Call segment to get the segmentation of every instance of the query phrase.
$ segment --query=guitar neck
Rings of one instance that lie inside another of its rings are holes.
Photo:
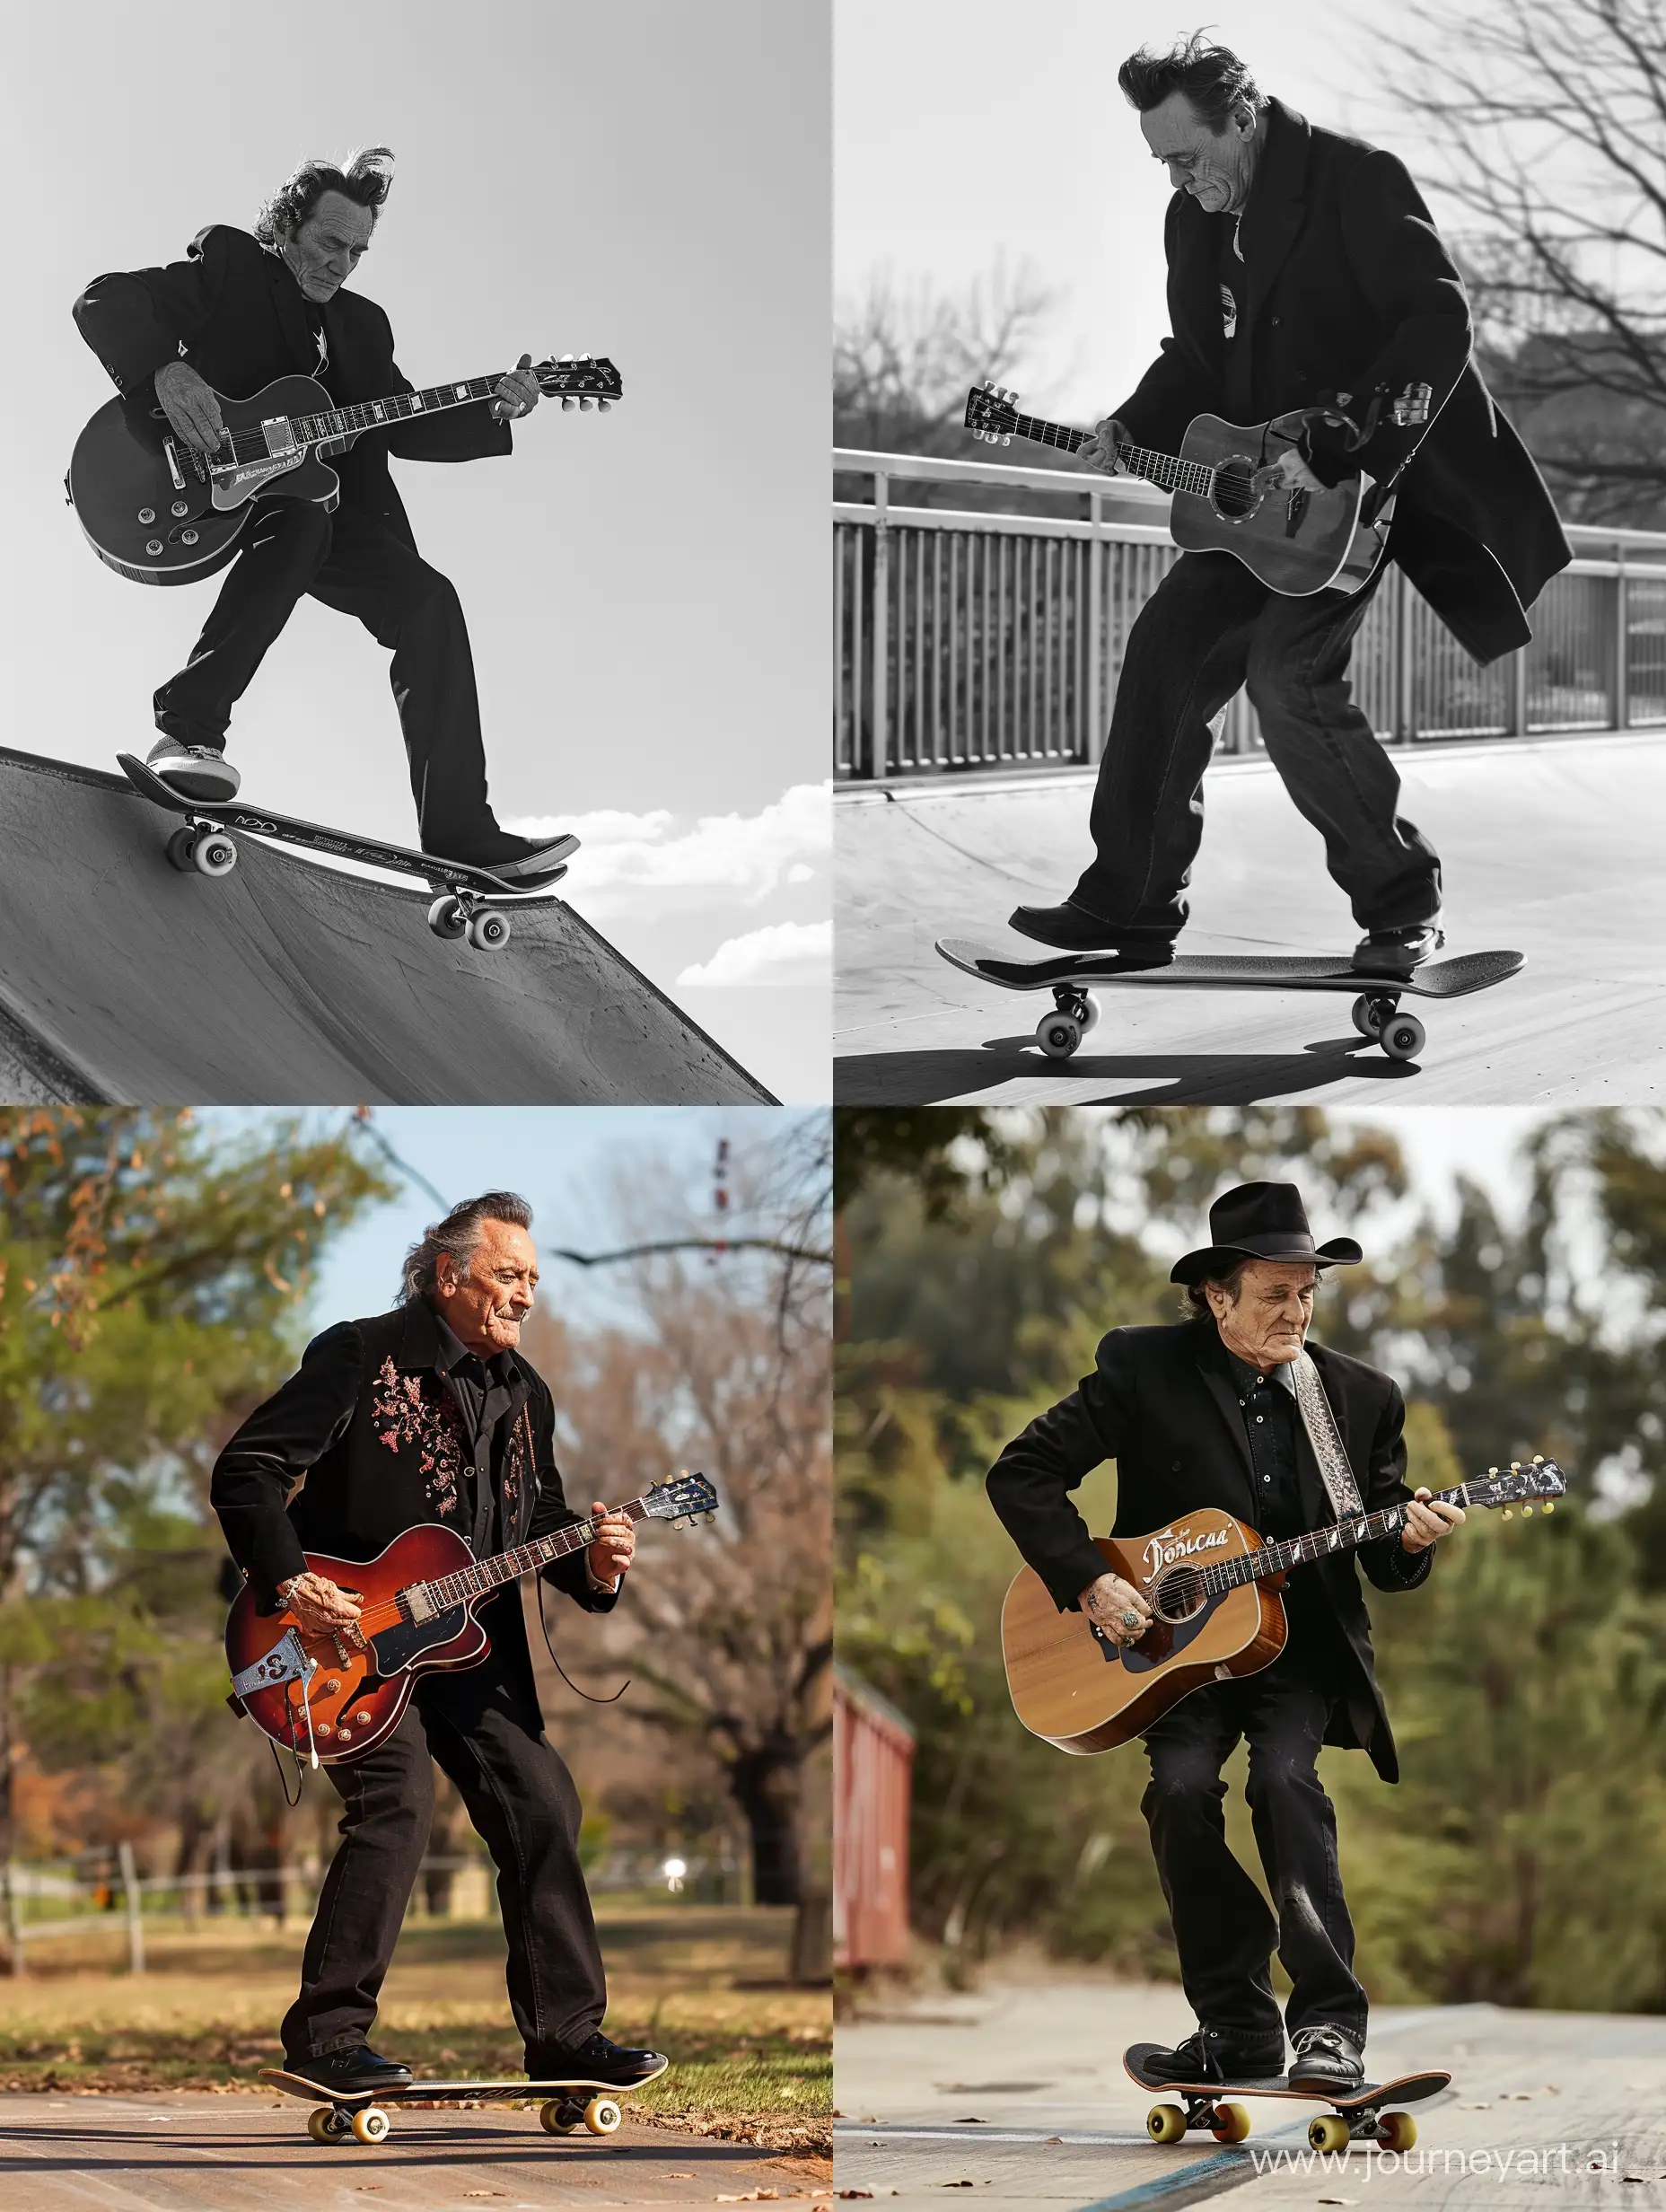
[[[299,441],[311,443],[355,434],[370,428],[387,426],[490,399],[505,372],[498,372],[483,376],[454,382],[347,406],[309,417],[291,417],[292,427]]]
[[[1130,473],[1168,490],[1179,489],[1207,496],[1216,473],[1211,466],[1120,442],[1116,446],[1116,457]],[[1020,415],[1013,424],[1013,433],[1025,439],[1075,455],[1092,434],[1061,424]]]
[[[598,1524],[594,1517],[588,1517],[552,1533],[419,1586],[437,1610],[446,1610],[526,1576],[549,1563],[583,1549],[595,1540]],[[640,1497],[611,1510],[637,1522],[648,1517],[647,1499]]]
[[[1250,1581],[1265,1578],[1295,1566],[1354,1549],[1403,1530],[1407,1518],[1407,1505],[1403,1501],[1369,1514],[1363,1514],[1268,1545],[1199,1570],[1204,1588],[1212,1594]],[[1467,1507],[1470,1502],[1467,1485],[1460,1485],[1434,1495],[1442,1501]]]

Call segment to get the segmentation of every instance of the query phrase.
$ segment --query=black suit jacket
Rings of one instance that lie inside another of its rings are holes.
[[[1095,1372],[1007,1445],[986,1479],[991,1502],[1026,1562],[1040,1576],[1062,1611],[1105,1569],[1105,1561],[1069,1494],[1095,1466],[1109,1459],[1117,1462],[1116,1537],[1144,1536],[1184,1511],[1215,1505],[1256,1526],[1258,1508],[1250,1456],[1237,1399],[1214,1355],[1220,1339],[1212,1320],[1114,1330],[1098,1346]],[[1356,1575],[1356,1558],[1374,1584],[1388,1592],[1416,1587],[1432,1570],[1433,1549],[1407,1559],[1397,1535],[1301,1567],[1293,1572],[1317,1578],[1341,1630],[1346,1673],[1337,1686],[1326,1742],[1367,1750],[1385,1780],[1398,1780],[1398,1761],[1373,1662],[1369,1618]],[[1391,1376],[1311,1341],[1308,1345],[1368,1512],[1407,1498],[1403,1397]],[[1299,1485],[1308,1528],[1326,1525],[1337,1518],[1300,1419],[1295,1423]]]
[[[1379,482],[1407,461],[1399,488],[1390,551],[1468,651],[1484,663],[1530,640],[1525,611],[1573,553],[1533,460],[1491,398],[1472,359],[1473,335],[1464,284],[1405,167],[1393,154],[1314,127],[1295,111],[1270,100],[1264,117],[1265,144],[1240,231],[1244,303],[1230,352],[1223,334],[1218,276],[1224,224],[1184,191],[1172,197],[1164,225],[1171,336],[1118,416],[1141,444],[1172,452],[1193,416],[1209,412],[1248,425],[1346,391],[1362,408],[1380,382],[1395,396],[1410,382],[1431,384],[1434,413],[1425,429],[1381,426],[1357,461]],[[1315,432],[1321,473],[1341,434]]]
[[[308,1345],[298,1371],[250,1415],[224,1448],[213,1470],[210,1496],[232,1557],[249,1578],[263,1610],[276,1609],[276,1584],[304,1570],[307,1550],[352,1560],[372,1559],[407,1528],[438,1520],[469,1539],[463,1486],[471,1462],[459,1407],[440,1365],[440,1339],[430,1308],[418,1300],[380,1316],[335,1325]],[[549,1390],[524,1358],[511,1354],[522,1401],[502,1464],[500,1547],[507,1549],[582,1519],[567,1504],[553,1453],[554,1409]],[[593,1588],[583,1549],[544,1567],[542,1578],[593,1612],[611,1610],[618,1593]],[[495,1642],[527,1655],[521,1608],[513,1586],[480,1614]]]
[[[165,363],[182,356],[216,391],[248,399],[279,376],[314,373],[318,362],[304,298],[284,260],[234,226],[212,225],[193,239],[185,259],[163,267],[97,276],[73,306],[76,326],[128,403],[147,409],[155,404],[154,374]],[[329,459],[341,478],[341,501],[375,515],[415,549],[410,524],[388,469],[388,454],[432,461],[460,461],[512,451],[512,431],[483,405],[465,407],[364,434],[348,452]],[[414,389],[396,365],[389,318],[376,303],[343,287],[321,311],[329,355],[329,386],[338,405],[383,398]]]

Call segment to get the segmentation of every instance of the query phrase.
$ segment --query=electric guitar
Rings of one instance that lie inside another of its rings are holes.
[[[1407,1517],[1404,1502],[1275,1543],[1221,1508],[1201,1508],[1144,1537],[1095,1539],[1107,1567],[1143,1593],[1156,1618],[1137,1643],[1119,1646],[1078,1610],[1058,1611],[1040,1577],[1026,1566],[1009,1587],[1002,1615],[1003,1653],[1012,1701],[1022,1725],[1065,1751],[1082,1755],[1105,1751],[1136,1736],[1191,1690],[1212,1681],[1253,1673],[1270,1664],[1285,1646],[1288,1628],[1284,1605],[1275,1588],[1288,1569],[1400,1532]],[[1524,1516],[1540,1498],[1548,1514],[1566,1489],[1565,1477],[1554,1462],[1539,1459],[1434,1495],[1463,1507],[1510,1508],[1520,1501]]]
[[[474,1607],[492,1592],[594,1541],[598,1523],[593,1516],[479,1562],[460,1532],[442,1523],[425,1523],[405,1532],[369,1563],[306,1554],[306,1568],[360,1594],[362,1611],[352,1627],[321,1635],[304,1634],[288,1610],[262,1614],[248,1584],[232,1604],[224,1646],[232,1680],[232,1709],[250,1717],[276,1742],[314,1765],[347,1763],[362,1756],[399,1725],[419,1673],[471,1668],[487,1656],[490,1638],[474,1618]],[[720,1501],[704,1475],[685,1473],[614,1509],[636,1522],[652,1518],[688,1523],[713,1517]]]
[[[1310,418],[1347,426],[1353,451],[1374,434],[1384,394],[1374,394],[1363,425],[1330,407],[1304,409],[1245,428],[1207,414],[1194,417],[1175,456],[1118,443],[1116,456],[1130,473],[1173,492],[1169,528],[1176,544],[1186,549],[1230,552],[1278,595],[1304,596],[1331,587],[1353,594],[1370,580],[1385,551],[1393,498],[1356,470],[1330,488],[1316,490],[1291,484],[1269,459],[1269,434],[1288,443]],[[1014,435],[1075,454],[1092,434],[1019,413],[1016,394],[986,382],[969,391],[964,426],[983,442],[1007,444]],[[1409,386],[1392,405],[1391,418],[1398,427],[1427,422],[1431,393],[1427,384]]]
[[[365,432],[490,399],[504,372],[337,408],[321,384],[304,375],[281,377],[248,399],[217,395],[227,435],[214,453],[199,455],[174,435],[163,410],[117,398],[95,412],[75,444],[66,482],[66,493],[92,549],[105,565],[129,580],[163,585],[192,582],[218,571],[233,558],[254,503],[262,496],[282,496],[335,507],[340,481],[324,456],[344,452]],[[540,362],[532,371],[544,395],[612,403],[623,397],[619,374],[608,359],[571,356]]]

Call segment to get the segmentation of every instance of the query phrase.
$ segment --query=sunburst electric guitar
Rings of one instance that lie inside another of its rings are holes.
[[[597,1536],[597,1518],[590,1517],[508,1551],[478,1561],[460,1532],[442,1523],[425,1523],[403,1532],[372,1562],[351,1562],[307,1553],[306,1567],[361,1595],[361,1611],[353,1628],[320,1636],[303,1632],[288,1611],[261,1613],[248,1585],[237,1595],[227,1621],[225,1647],[232,1681],[232,1709],[252,1719],[275,1742],[317,1765],[351,1762],[386,1737],[399,1723],[418,1675],[428,1671],[465,1669],[482,1663],[490,1641],[474,1617],[474,1607],[493,1591],[589,1545]],[[649,1519],[687,1523],[714,1515],[720,1501],[704,1475],[685,1473],[612,1510],[637,1522]]]
[[[1200,1508],[1144,1537],[1095,1540],[1109,1569],[1142,1592],[1157,1617],[1138,1643],[1119,1647],[1077,1610],[1058,1611],[1039,1576],[1025,1567],[1011,1584],[1003,1609],[1001,1638],[1009,1689],[1018,1717],[1028,1729],[1068,1752],[1087,1755],[1128,1742],[1194,1689],[1213,1681],[1254,1673],[1270,1663],[1285,1646],[1287,1620],[1276,1587],[1289,1569],[1399,1532],[1407,1521],[1404,1503],[1277,1542],[1265,1542],[1255,1530],[1220,1508]],[[1536,1458],[1434,1495],[1463,1508],[1521,1506],[1525,1515],[1539,1499],[1548,1514],[1567,1486],[1556,1462]]]
[[[1330,587],[1353,594],[1369,582],[1385,551],[1393,498],[1356,470],[1326,490],[1292,485],[1273,462],[1277,449],[1291,443],[1310,417],[1346,426],[1355,447],[1373,434],[1383,395],[1376,395],[1361,426],[1336,408],[1311,408],[1246,428],[1206,414],[1193,418],[1175,456],[1118,443],[1116,456],[1129,473],[1172,492],[1170,532],[1182,549],[1230,552],[1280,596],[1305,596]],[[969,391],[964,426],[986,443],[1008,443],[1013,435],[1075,454],[1092,434],[1020,413],[1016,394],[986,382]],[[1396,426],[1415,426],[1428,421],[1431,387],[1409,385],[1390,410]]]
[[[105,565],[129,580],[162,585],[189,583],[214,573],[232,561],[256,501],[275,496],[336,506],[340,481],[325,457],[344,452],[368,432],[491,399],[504,371],[338,408],[317,381],[301,374],[278,379],[248,399],[216,394],[227,434],[221,446],[207,456],[197,454],[174,435],[162,410],[124,399],[111,399],[91,418],[76,443],[66,479],[66,492],[92,549]],[[623,396],[619,374],[608,359],[570,356],[538,363],[532,372],[544,395],[613,404]]]

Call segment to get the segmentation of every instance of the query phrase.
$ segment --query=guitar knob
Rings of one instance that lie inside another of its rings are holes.
[[[359,1726],[368,1726],[371,1723],[373,1716],[369,1710],[361,1710],[353,1716],[355,1724]]]
[[[346,1726],[341,1726],[336,1731],[338,1740],[344,1743],[351,1742],[351,1730]]]
[[[183,531],[180,534],[181,542],[189,547],[198,543],[198,533],[195,529]]]
[[[153,508],[146,506],[138,510],[136,518],[142,525],[149,526],[156,521],[156,514]]]
[[[189,513],[189,503],[180,498],[171,504],[171,512],[175,518],[182,517]]]
[[[341,1680],[338,1677],[332,1677],[326,1680],[322,1687],[325,1694],[333,1694],[338,1692],[342,1687]]]
[[[327,1739],[335,1733],[329,1724],[320,1722],[314,1726],[313,1734],[320,1739]]]
[[[145,549],[147,554],[153,557],[161,555],[164,551],[163,542],[159,539],[152,539],[147,540]]]

